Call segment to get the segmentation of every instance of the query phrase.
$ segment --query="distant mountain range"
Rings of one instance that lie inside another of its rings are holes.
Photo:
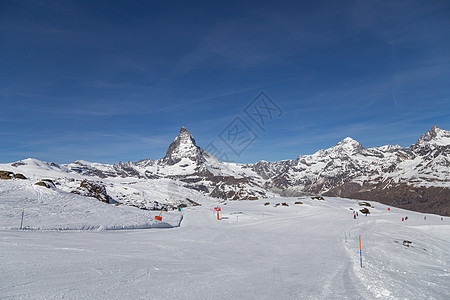
[[[311,155],[303,155],[294,160],[290,160],[279,162],[260,162],[250,167],[262,177],[266,179],[265,188],[277,191],[285,195],[296,195],[304,192],[309,193],[376,201],[386,204],[424,212],[438,213],[444,215],[449,215],[450,211],[450,132],[434,126],[431,130],[422,135],[416,143],[407,148],[403,148],[397,145],[390,145],[365,149],[361,144],[350,138],[346,138],[331,148],[319,151]]]
[[[179,134],[170,145],[164,157],[156,160],[146,159],[135,162],[119,163],[113,165],[78,161],[65,165],[44,162],[34,159],[27,159],[9,164],[0,164],[0,169],[13,178],[18,172],[29,180],[50,179],[54,185],[49,187],[61,192],[71,192],[91,197],[100,191],[109,195],[98,197],[116,203],[122,203],[148,209],[182,205],[184,206],[195,205],[195,195],[209,196],[225,200],[249,200],[267,197],[277,194],[288,196],[321,195],[370,200],[408,209],[445,215],[450,215],[450,133],[435,126],[430,130],[422,135],[416,143],[406,148],[396,145],[366,148],[351,138],[346,138],[331,148],[319,151],[311,155],[300,155],[297,159],[274,162],[261,161],[255,164],[242,164],[222,162],[196,144],[195,140],[188,130],[182,126]]]

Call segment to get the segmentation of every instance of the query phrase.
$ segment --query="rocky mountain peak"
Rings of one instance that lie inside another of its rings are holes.
[[[450,144],[450,131],[448,131],[441,129],[437,126],[433,126],[430,130],[423,134],[418,140],[415,145],[418,146],[422,145],[431,144],[441,146],[445,146]]]
[[[193,161],[198,162],[202,161],[202,152],[200,148],[196,144],[195,140],[189,131],[183,126],[180,130],[179,134],[170,145],[163,160],[163,161],[169,165],[173,165],[179,163],[183,158],[187,158]]]
[[[180,134],[183,133],[185,133],[190,134],[190,133],[183,125],[180,130]]]
[[[178,139],[179,139],[181,143],[187,145],[191,145],[197,147],[195,140],[189,131],[183,126],[182,125],[179,135],[175,138],[174,142],[175,141]]]

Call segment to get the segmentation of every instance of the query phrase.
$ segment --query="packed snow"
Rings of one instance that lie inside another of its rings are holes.
[[[360,212],[355,220],[353,212],[365,208],[353,200],[325,197],[324,201],[309,198],[272,198],[263,200],[219,202],[211,198],[194,198],[201,206],[185,208],[181,211],[163,212],[163,221],[174,227],[165,229],[129,229],[150,227],[158,222],[153,217],[161,212],[107,204],[96,200],[67,193],[67,195],[37,186],[29,187],[25,181],[1,181],[0,192],[0,298],[19,299],[278,299],[450,299],[450,218],[423,214],[389,207],[371,201],[370,214],[366,216]],[[25,208],[24,229],[20,230],[22,206]],[[362,267],[360,266],[359,235],[362,240]],[[222,209],[218,219],[214,209],[217,205]]]

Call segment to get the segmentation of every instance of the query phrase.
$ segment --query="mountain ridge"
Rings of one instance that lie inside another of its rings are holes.
[[[28,172],[45,175],[50,172],[59,173],[59,178],[70,177],[80,181],[83,177],[102,180],[116,180],[110,184],[120,186],[119,179],[125,179],[142,181],[169,180],[178,188],[192,190],[223,200],[249,200],[268,197],[276,193],[289,196],[313,194],[372,200],[427,212],[450,214],[450,132],[435,126],[419,137],[415,144],[404,148],[398,145],[389,145],[365,148],[357,141],[349,136],[328,149],[321,149],[310,155],[300,155],[296,159],[273,162],[261,161],[254,164],[242,164],[222,162],[196,144],[194,137],[185,127],[181,127],[180,132],[169,146],[164,157],[159,159],[145,159],[135,162],[111,164],[94,163],[78,160],[71,163],[58,165],[33,159],[27,159],[10,164],[3,165],[2,169],[21,168]],[[139,200],[142,205],[154,206],[147,196]],[[126,187],[121,196],[116,196],[116,201],[127,198]],[[66,184],[64,180],[60,180],[61,185]],[[131,198],[139,198],[135,195]]]

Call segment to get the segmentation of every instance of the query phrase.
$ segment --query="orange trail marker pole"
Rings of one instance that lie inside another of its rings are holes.
[[[20,229],[22,229],[24,214],[24,208],[22,209],[22,213],[21,222]]]
[[[219,220],[219,212],[217,212],[217,220]]]
[[[359,240],[360,250],[360,259],[361,269],[363,267],[362,264],[362,255],[361,240],[361,236],[359,236]]]

